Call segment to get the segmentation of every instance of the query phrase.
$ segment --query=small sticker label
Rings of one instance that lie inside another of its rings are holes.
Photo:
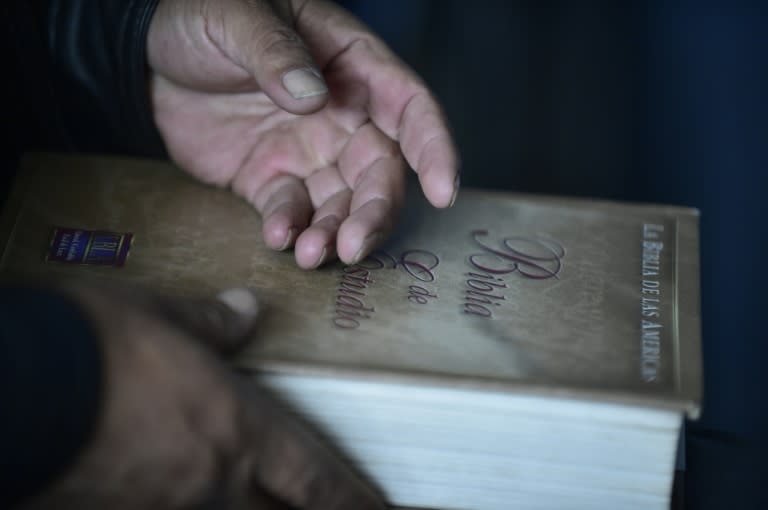
[[[121,233],[59,227],[54,227],[49,250],[46,257],[46,261],[74,264],[97,265],[102,265],[120,267],[125,264],[133,239],[133,233]]]

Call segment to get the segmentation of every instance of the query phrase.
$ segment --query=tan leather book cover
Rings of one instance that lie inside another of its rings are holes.
[[[257,370],[297,371],[335,377],[395,377],[400,380],[570,396],[677,408],[697,417],[701,390],[698,241],[698,213],[691,209],[465,190],[450,210],[434,210],[414,193],[391,240],[368,259],[351,267],[337,262],[311,272],[295,267],[292,253],[275,253],[262,244],[259,214],[228,191],[200,184],[165,162],[108,158],[35,155],[27,157],[0,222],[0,272],[7,278],[28,275],[128,282],[180,294],[204,294],[232,286],[251,286],[260,290],[268,309],[251,346],[236,361],[242,367]],[[130,251],[122,266],[67,263],[50,254],[54,227],[132,234]]]

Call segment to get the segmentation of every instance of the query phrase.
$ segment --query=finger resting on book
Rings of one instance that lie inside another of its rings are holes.
[[[425,195],[432,204],[437,207],[451,207],[456,199],[460,186],[459,160],[456,152],[446,134],[432,139],[423,148],[416,169],[422,189]]]
[[[337,251],[342,261],[353,264],[363,259],[389,235],[395,223],[405,197],[405,162],[400,154],[383,156],[373,161],[363,173],[353,192],[350,205],[350,214],[340,228],[337,241]]]
[[[418,175],[424,192],[428,200],[436,207],[446,207],[452,205],[458,186],[456,179],[459,165],[458,150],[449,129],[444,115],[434,96],[429,91],[417,88],[416,93],[411,96],[404,108],[398,129],[398,139],[405,158]]]
[[[164,317],[215,351],[222,354],[230,354],[242,348],[253,332],[259,313],[259,304],[257,296],[252,290],[245,288],[233,288],[221,292],[216,297],[196,298],[173,296],[155,295],[150,298],[150,308]]]
[[[373,200],[381,199],[391,204],[393,213],[399,210],[404,200],[406,176],[406,169],[405,162],[400,153],[381,157],[373,161],[362,174],[354,189],[349,209],[353,213],[362,206]]]
[[[347,264],[354,264],[362,260],[382,242],[391,231],[396,213],[396,209],[391,201],[383,198],[375,198],[356,209],[342,224],[339,230],[337,241],[337,251],[340,259]]]
[[[340,215],[331,213],[326,215],[321,219],[315,222],[300,235],[296,242],[295,251],[295,255],[297,263],[302,269],[314,269],[336,256],[336,249],[335,244],[337,232],[341,222]]]
[[[352,191],[346,188],[325,199],[324,203],[320,204],[313,217],[311,225],[300,235],[296,242],[295,255],[297,263],[302,269],[313,269],[336,257],[336,238],[340,224],[349,215],[349,205],[351,198]]]
[[[296,177],[287,175],[278,175],[268,182],[260,193],[266,196],[255,201],[263,219],[262,229],[264,240],[269,247],[276,250],[284,250],[292,247],[299,233],[305,229],[309,221],[312,211],[312,206],[310,198],[304,183]]]

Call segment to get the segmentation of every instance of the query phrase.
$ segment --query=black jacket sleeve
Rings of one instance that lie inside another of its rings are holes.
[[[21,150],[32,148],[89,152],[115,152],[139,155],[162,155],[162,143],[153,122],[149,103],[146,57],[146,40],[150,22],[158,0],[11,0],[5,4],[6,35],[14,72],[10,73],[16,86],[15,101],[17,127],[21,127],[17,144]]]
[[[102,370],[99,344],[89,323],[71,299],[52,292],[29,288],[0,287],[0,487],[0,508],[8,508],[30,496],[60,475],[74,460],[87,442],[98,421],[102,386]]]

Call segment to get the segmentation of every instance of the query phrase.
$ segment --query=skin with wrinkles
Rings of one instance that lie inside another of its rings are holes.
[[[297,264],[311,269],[337,256],[348,264],[359,260],[390,232],[403,199],[406,167],[410,165],[418,174],[425,195],[438,208],[452,204],[458,184],[458,156],[440,107],[426,86],[371,32],[337,5],[326,1],[276,2],[236,0],[167,0],[160,4],[150,29],[148,51],[155,118],[173,160],[205,182],[229,187],[254,205],[264,217],[264,239],[274,250],[294,247]],[[329,92],[295,100],[282,84],[286,72],[307,68],[323,78]]]

